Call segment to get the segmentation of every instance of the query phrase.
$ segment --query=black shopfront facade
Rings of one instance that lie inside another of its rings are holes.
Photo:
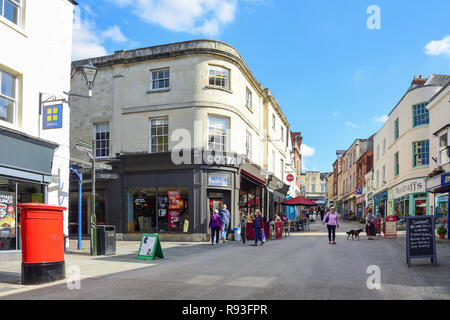
[[[108,181],[103,191],[105,200],[105,224],[116,226],[116,232],[123,234],[124,239],[136,240],[144,233],[158,233],[163,240],[184,241],[206,241],[210,232],[208,227],[211,212],[226,204],[231,213],[231,223],[230,228],[239,226],[242,213],[254,213],[257,208],[268,218],[271,212],[267,177],[256,165],[250,164],[233,154],[226,154],[221,162],[219,157],[214,157],[214,163],[208,163],[203,159],[196,164],[193,157],[191,163],[173,164],[171,153],[159,153],[155,154],[135,154],[119,155],[109,163],[113,168],[113,173],[119,177]],[[72,181],[71,191],[75,189],[75,181]]]

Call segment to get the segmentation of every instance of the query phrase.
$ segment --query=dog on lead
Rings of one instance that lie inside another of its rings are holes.
[[[347,239],[348,240],[351,235],[352,237],[352,241],[355,237],[358,241],[359,239],[359,234],[364,231],[361,229],[357,230],[350,230],[349,232],[345,232],[348,234]]]

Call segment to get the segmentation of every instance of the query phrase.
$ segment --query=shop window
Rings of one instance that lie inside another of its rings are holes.
[[[189,188],[185,187],[162,187],[157,189],[158,195],[158,230],[164,232],[188,232],[189,226],[189,207],[188,209]]]
[[[415,216],[422,216],[427,214],[427,195],[425,194],[421,194],[419,195],[414,195],[414,205],[415,209],[414,214],[415,212]]]
[[[397,199],[394,200],[394,210],[395,216],[397,216],[401,218],[405,218],[405,217],[409,216],[409,196],[407,196]]]
[[[189,189],[185,187],[163,187],[157,188],[132,189],[133,199],[134,220],[135,226],[134,230],[138,232],[154,232],[157,230],[164,232],[188,232],[189,224],[189,212],[188,203]]]

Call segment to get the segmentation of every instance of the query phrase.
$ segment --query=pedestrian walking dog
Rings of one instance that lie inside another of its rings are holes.
[[[349,232],[345,232],[348,234],[347,239],[348,240],[351,235],[352,237],[352,241],[355,237],[358,241],[359,239],[359,234],[364,231],[361,229],[357,230],[350,230]]]

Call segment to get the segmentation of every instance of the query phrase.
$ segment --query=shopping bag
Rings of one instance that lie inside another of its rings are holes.
[[[262,237],[262,242],[266,242],[265,234],[264,230],[261,231],[262,236],[261,239]]]

